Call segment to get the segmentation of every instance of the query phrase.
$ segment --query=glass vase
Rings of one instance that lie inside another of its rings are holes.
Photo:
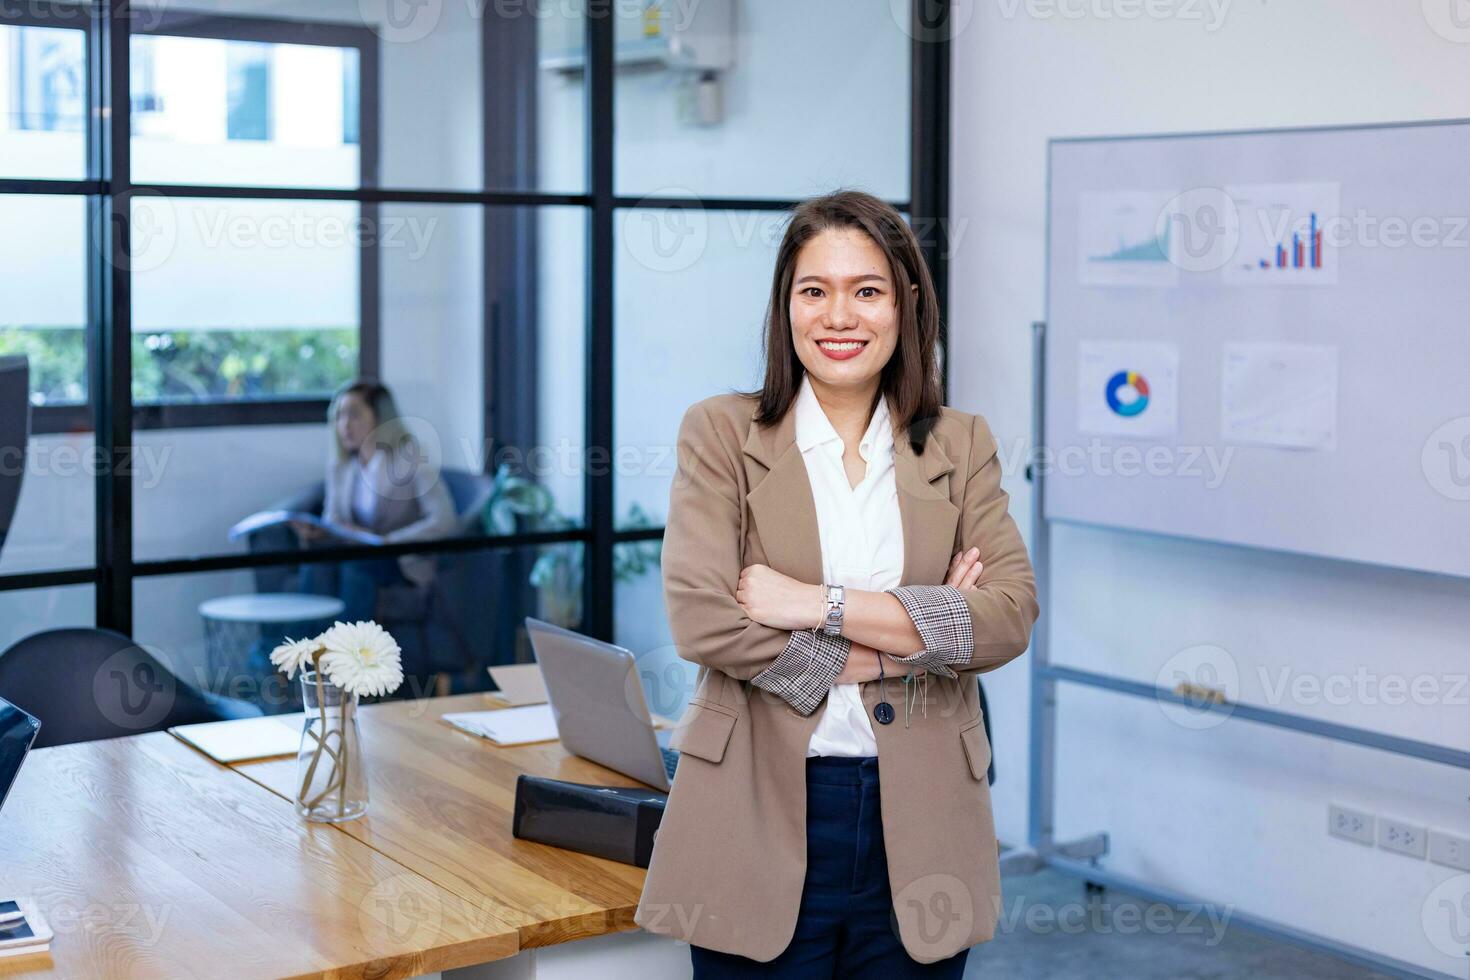
[[[300,674],[305,717],[299,750],[295,794],[296,811],[308,820],[333,823],[351,820],[364,815],[368,806],[368,781],[357,716],[358,696],[344,691],[318,672],[305,670]]]

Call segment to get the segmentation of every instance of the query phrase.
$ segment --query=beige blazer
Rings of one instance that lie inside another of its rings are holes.
[[[697,689],[672,738],[681,757],[634,920],[644,929],[766,962],[784,951],[794,932],[805,875],[806,825],[805,752],[825,702],[807,716],[749,681],[784,651],[791,633],[749,621],[734,598],[740,570],[758,562],[808,583],[821,582],[821,555],[814,500],[794,434],[794,411],[772,427],[753,424],[754,398],[725,393],[692,405],[681,423],[662,559],[667,616],[679,655],[699,665]],[[942,584],[954,553],[977,544],[984,567],[978,588],[966,594],[976,638],[973,656],[953,680],[932,674],[905,727],[902,682],[889,681],[886,689],[899,717],[890,725],[873,724],[878,748],[883,824],[896,920],[902,942],[915,961],[931,962],[993,937],[1002,897],[987,772],[990,757],[974,674],[998,668],[1024,653],[1038,611],[1032,567],[1007,505],[995,442],[983,418],[944,407],[917,456],[895,423],[895,475],[906,551],[901,585]],[[875,680],[861,686],[868,710],[880,699]]]
[[[441,539],[455,534],[459,523],[452,499],[436,468],[428,465],[414,465],[410,457],[389,464],[408,474],[408,480],[391,495],[379,496],[376,501],[376,515],[370,530],[381,535],[386,543]],[[323,517],[337,523],[354,523],[352,508],[355,465],[352,457],[329,460],[326,471]],[[418,586],[426,586],[435,578],[436,558],[430,555],[405,554],[398,557],[398,564],[404,577]]]

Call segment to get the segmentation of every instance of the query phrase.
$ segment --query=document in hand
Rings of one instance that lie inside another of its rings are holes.
[[[293,522],[298,522],[317,527],[340,539],[366,545],[379,545],[383,543],[382,535],[346,528],[308,512],[280,510],[267,510],[250,515],[233,526],[228,533],[229,540],[233,541],[259,530]]]

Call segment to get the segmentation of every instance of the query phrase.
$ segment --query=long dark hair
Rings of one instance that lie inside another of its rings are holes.
[[[927,433],[939,416],[943,391],[936,355],[939,327],[936,292],[915,235],[898,211],[874,195],[854,190],[842,190],[802,202],[794,208],[777,255],[767,312],[764,341],[765,375],[762,389],[741,393],[760,400],[755,422],[769,426],[782,418],[796,399],[805,370],[799,359],[791,336],[790,297],[798,253],[808,242],[829,229],[850,228],[864,232],[886,256],[893,282],[899,334],[895,350],[882,370],[877,398],[887,396],[896,427],[907,432],[912,449],[921,454]],[[910,287],[918,284],[916,296]]]

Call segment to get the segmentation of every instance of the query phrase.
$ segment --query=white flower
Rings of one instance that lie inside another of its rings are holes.
[[[318,639],[326,650],[321,659],[321,668],[332,683],[346,691],[360,696],[385,694],[397,690],[403,679],[400,648],[391,635],[373,621],[361,621],[349,624],[338,621]]]
[[[275,648],[270,655],[270,662],[283,672],[289,680],[297,669],[306,669],[311,666],[313,655],[322,648],[321,637],[298,640],[291,640],[288,636],[285,642]]]

